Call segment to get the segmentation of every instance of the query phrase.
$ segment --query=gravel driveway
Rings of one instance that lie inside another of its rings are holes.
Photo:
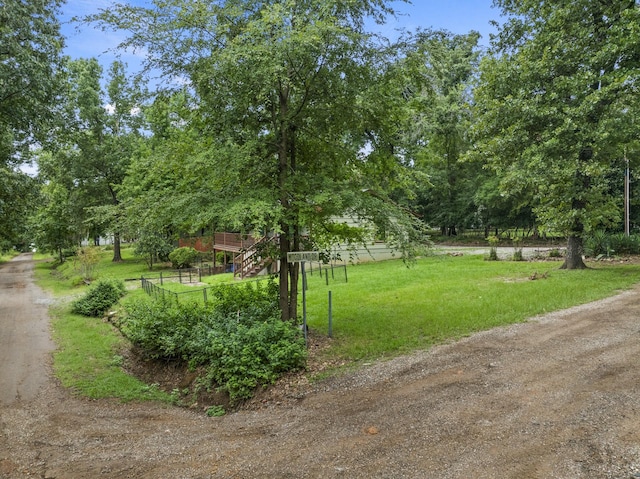
[[[281,392],[279,399],[266,401],[260,409],[242,411],[219,418],[207,418],[201,411],[166,407],[155,404],[122,404],[109,400],[91,401],[72,397],[51,378],[47,353],[40,352],[28,361],[21,355],[30,339],[40,345],[41,322],[33,322],[47,298],[30,284],[31,261],[21,257],[0,267],[0,348],[2,352],[0,420],[0,478],[295,478],[616,478],[640,478],[640,289],[624,292],[613,298],[537,318],[522,324],[493,330],[426,351],[366,366],[347,375]],[[15,378],[38,377],[35,386],[16,394]],[[18,352],[6,342],[11,333],[10,343],[22,343]]]

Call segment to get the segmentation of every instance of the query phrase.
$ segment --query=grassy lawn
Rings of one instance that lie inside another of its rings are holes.
[[[59,302],[49,310],[52,321],[53,337],[58,348],[54,353],[54,366],[55,374],[64,386],[83,396],[94,398],[117,398],[123,401],[140,400],[157,400],[170,403],[172,398],[153,385],[148,385],[125,373],[121,367],[123,358],[120,354],[123,347],[127,347],[125,341],[111,325],[100,318],[90,318],[70,313],[70,302],[87,291],[87,286],[81,281],[78,265],[70,260],[54,269],[52,260],[45,256],[36,256],[35,275],[39,285],[58,298]],[[125,262],[121,263],[111,263],[112,252],[104,252],[96,271],[97,278],[117,278],[124,279],[138,276],[149,269],[143,261],[134,258],[130,249],[123,249],[123,255]],[[132,291],[131,295],[145,295],[140,291]]]
[[[538,262],[486,261],[480,256],[434,256],[421,259],[409,269],[400,261],[386,261],[347,267],[347,282],[343,270],[337,270],[328,285],[316,272],[308,276],[307,307],[309,327],[326,335],[328,320],[328,291],[332,290],[334,342],[324,354],[352,361],[372,360],[391,357],[494,327],[523,321],[535,315],[599,299],[628,288],[640,281],[640,265],[593,264],[591,269],[580,271],[559,271],[560,262]],[[56,373],[63,384],[89,397],[115,397],[125,400],[161,399],[169,402],[169,396],[126,375],[119,366],[122,359],[119,355],[124,341],[113,327],[100,319],[86,318],[69,313],[68,302],[88,289],[78,278],[78,272],[71,261],[53,270],[50,263],[41,261],[35,266],[39,284],[61,299],[61,303],[51,309],[55,339],[59,348],[54,356]],[[96,271],[97,278],[138,278],[149,271],[144,261],[133,258],[130,249],[124,249],[124,263],[111,263],[111,252],[106,252]],[[194,295],[181,295],[201,299],[203,285],[193,286],[165,282],[165,287],[173,291],[198,290]],[[125,300],[146,296],[138,281],[127,282],[130,291]],[[236,282],[231,274],[202,278],[209,284]]]
[[[53,336],[58,348],[54,355],[54,367],[56,375],[63,385],[89,398],[96,398],[116,397],[123,401],[140,400],[155,400],[170,402],[172,398],[153,385],[148,385],[125,373],[121,367],[123,359],[119,353],[123,347],[127,347],[120,335],[116,334],[112,326],[101,319],[86,317],[69,313],[67,307],[55,307],[50,310],[53,321]]]
[[[452,257],[448,256],[437,256],[421,259],[414,267],[406,268],[399,260],[365,264],[348,268],[348,283],[343,278],[326,284],[317,274],[309,278],[309,289],[307,293],[308,325],[326,333],[328,321],[328,291],[332,290],[334,343],[329,354],[352,360],[364,360],[396,355],[497,326],[520,322],[535,315],[564,308],[602,298],[629,287],[640,280],[640,266],[613,266],[593,265],[593,269],[578,271],[559,270],[560,263],[551,262],[541,263],[502,261],[490,262],[479,256]],[[540,276],[547,272],[546,278],[534,280],[528,279],[535,273]]]

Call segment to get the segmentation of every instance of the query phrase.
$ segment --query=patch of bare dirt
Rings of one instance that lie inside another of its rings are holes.
[[[514,478],[628,479],[640,476],[640,287],[602,301],[532,319],[525,323],[480,333],[456,342],[383,362],[378,362],[316,382],[309,382],[306,375],[290,375],[275,388],[261,393],[241,411],[211,419],[198,409],[180,408],[151,404],[123,404],[108,400],[92,401],[75,398],[48,377],[31,398],[21,397],[0,405],[0,479],[29,478],[66,479],[91,478],[373,478]],[[51,373],[47,360],[26,364],[7,357],[0,368],[0,384],[6,388],[6,371],[36,371]],[[35,297],[24,296],[12,306],[26,322]],[[11,295],[17,298],[19,289],[1,288],[0,305]],[[7,283],[13,273],[5,265],[0,271]],[[4,337],[7,319],[0,317],[0,337]],[[20,334],[28,337],[28,330],[20,329]]]
[[[308,337],[308,356],[307,367],[303,370],[290,372],[280,377],[276,383],[265,388],[258,388],[253,398],[233,407],[229,403],[228,394],[214,391],[207,391],[198,385],[197,378],[205,372],[201,370],[191,370],[185,361],[163,361],[146,358],[142,352],[136,349],[120,351],[123,358],[123,368],[130,374],[149,384],[157,385],[162,390],[169,393],[175,392],[182,406],[206,411],[210,406],[222,406],[228,410],[257,410],[272,406],[295,403],[311,391],[314,379],[328,371],[333,371],[347,364],[343,361],[328,358],[322,354],[330,345],[333,340],[310,329]]]

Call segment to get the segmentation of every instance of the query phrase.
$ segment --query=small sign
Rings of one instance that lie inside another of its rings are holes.
[[[296,262],[315,261],[319,261],[319,251],[301,251],[297,252],[287,252],[287,261],[290,263]]]

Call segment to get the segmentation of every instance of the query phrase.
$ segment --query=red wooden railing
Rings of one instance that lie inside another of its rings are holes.
[[[271,236],[265,236],[247,248],[242,251],[240,260],[234,269],[234,277],[238,276],[242,279],[253,276],[271,264],[277,263],[274,259],[268,256],[264,256],[264,251],[270,243],[277,243],[277,237]]]

